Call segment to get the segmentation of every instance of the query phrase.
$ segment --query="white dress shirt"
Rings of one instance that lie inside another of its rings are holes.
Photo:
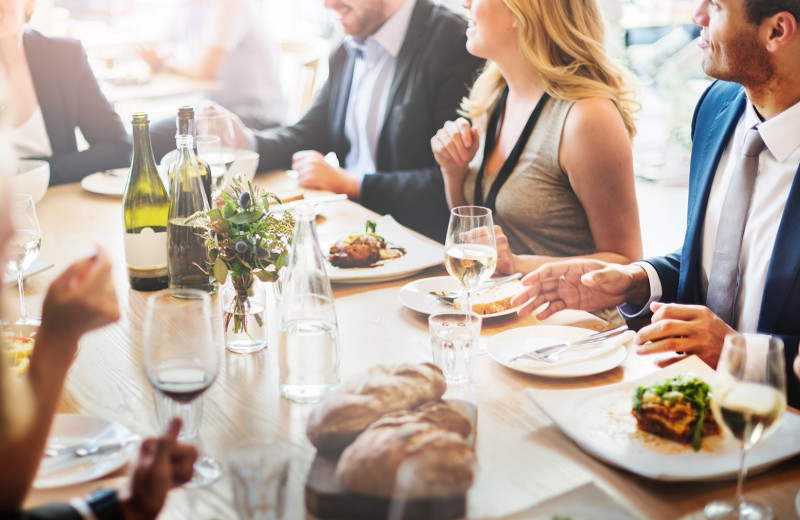
[[[344,168],[349,172],[361,175],[375,172],[377,163],[377,146],[387,108],[387,101],[396,65],[396,59],[404,40],[416,0],[406,0],[400,8],[372,35],[362,40],[350,37],[346,39],[347,51],[356,56],[345,122],[345,134],[350,144],[350,149],[344,161]]]
[[[40,106],[37,105],[35,110],[29,119],[18,126],[11,129],[11,141],[19,158],[40,157],[48,157],[52,156],[52,149]]]
[[[769,264],[786,203],[800,163],[800,102],[794,105],[771,119],[762,122],[751,103],[748,103],[721,158],[710,191],[702,232],[700,284],[704,295],[707,289],[718,225],[725,196],[743,146],[745,133],[756,125],[766,145],[759,156],[759,166],[743,238],[739,262],[740,282],[734,309],[734,328],[741,332],[755,332],[757,328]],[[661,284],[655,270],[649,263],[641,262],[648,274],[651,290],[651,302],[659,300],[662,295]],[[633,317],[646,313],[649,303],[640,313],[633,313],[631,306],[624,306],[619,309],[625,317]]]

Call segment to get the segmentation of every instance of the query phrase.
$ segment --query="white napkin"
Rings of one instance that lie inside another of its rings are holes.
[[[564,351],[557,362],[553,363],[549,363],[528,358],[520,358],[512,363],[513,367],[525,370],[540,370],[550,368],[560,367],[592,359],[614,351],[628,341],[632,339],[635,334],[635,331],[628,331],[598,343],[594,343],[583,346],[578,346],[570,348]]]

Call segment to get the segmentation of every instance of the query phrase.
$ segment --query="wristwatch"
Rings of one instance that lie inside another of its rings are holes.
[[[124,518],[119,501],[117,491],[111,488],[101,488],[89,494],[86,499],[94,515],[97,520],[121,520]]]

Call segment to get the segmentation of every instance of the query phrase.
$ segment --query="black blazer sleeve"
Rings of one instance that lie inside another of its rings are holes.
[[[0,513],[0,520],[82,520],[81,515],[73,508],[65,503],[53,503],[33,509],[25,511],[10,513]]]
[[[51,185],[80,181],[87,174],[108,169],[128,166],[130,162],[131,143],[119,117],[103,94],[91,69],[84,49],[78,41],[65,38],[47,38],[33,31],[26,31],[24,38],[26,53],[37,96],[41,107],[53,153],[52,157],[44,159],[49,161],[51,170]],[[78,128],[90,147],[86,150],[78,152],[75,133]]]

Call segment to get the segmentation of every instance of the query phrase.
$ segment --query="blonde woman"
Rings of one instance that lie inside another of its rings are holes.
[[[449,207],[471,204],[492,208],[497,232],[499,273],[528,272],[557,257],[582,257],[614,262],[638,260],[642,253],[637,204],[634,190],[631,139],[635,132],[633,113],[639,107],[632,95],[632,79],[606,55],[603,47],[604,25],[596,0],[467,0],[462,4],[470,10],[467,51],[489,61],[462,105],[462,118],[446,123],[431,140],[432,149],[443,174]]]

